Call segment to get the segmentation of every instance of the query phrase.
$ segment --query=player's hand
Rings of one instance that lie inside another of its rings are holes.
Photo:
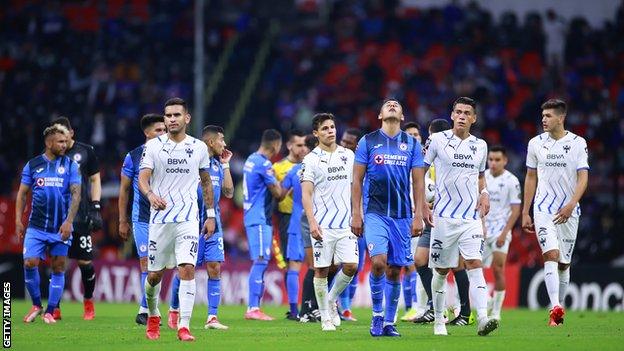
[[[124,241],[126,241],[128,239],[129,235],[131,232],[131,228],[129,223],[127,222],[129,221],[120,221],[118,230],[120,238]]]
[[[230,150],[226,149],[224,149],[220,156],[220,162],[224,164],[227,163],[229,163],[233,155],[233,154]]]
[[[89,216],[89,222],[90,230],[92,231],[96,231],[102,229],[103,225],[103,221],[101,215],[100,209],[101,209],[99,201],[94,201],[90,203],[90,204],[88,216]]]
[[[322,243],[322,231],[318,224],[315,220],[311,220],[313,221],[310,221],[310,233],[312,237],[313,238],[318,241],[321,241]]]
[[[362,237],[363,231],[363,221],[361,215],[354,215],[353,217],[352,215],[351,226],[351,232],[358,237]]]
[[[204,238],[207,240],[214,234],[216,226],[216,221],[214,217],[210,217],[205,220],[202,230],[203,235],[204,233]]]
[[[554,225],[555,224],[561,224],[566,223],[571,216],[574,209],[576,205],[571,203],[568,203],[559,210],[555,216],[553,220]]]
[[[165,209],[167,205],[166,201],[152,192],[150,192],[148,196],[148,199],[152,208],[158,210],[163,210]]]
[[[490,206],[489,198],[489,194],[485,193],[481,193],[478,200],[477,207],[476,209],[479,211],[480,215],[482,218],[486,216],[489,212]]]
[[[430,208],[428,203],[425,203],[425,204],[422,209],[422,219],[424,220],[425,224],[431,227],[434,227],[433,218],[433,214],[431,208]]]
[[[72,231],[72,223],[67,221],[64,221],[61,226],[59,231],[60,231],[61,236],[61,240],[65,241],[68,240],[71,235]]]
[[[497,238],[496,243],[496,247],[501,248],[505,244],[507,235],[505,233],[501,233]]]
[[[422,233],[424,228],[424,223],[421,217],[419,216],[415,216],[412,221],[411,226],[411,236],[414,237],[418,237],[423,234]]]
[[[15,224],[15,231],[20,241],[24,238],[25,228],[21,220],[17,220]]]
[[[530,233],[535,233],[535,230],[533,222],[529,214],[523,214],[522,217],[522,227],[525,232]]]

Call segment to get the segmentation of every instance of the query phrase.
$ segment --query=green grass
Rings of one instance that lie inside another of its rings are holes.
[[[226,331],[204,330],[203,325],[206,315],[205,306],[195,308],[190,328],[197,339],[195,343],[182,343],[177,341],[175,332],[163,325],[159,341],[148,341],[144,335],[145,328],[134,323],[137,306],[133,304],[96,304],[96,320],[87,322],[82,320],[82,304],[63,302],[63,320],[54,325],[46,325],[39,317],[35,323],[26,324],[21,321],[30,306],[26,301],[12,301],[12,347],[17,350],[156,350],[313,350],[318,351],[355,350],[500,350],[504,351],[517,350],[624,350],[624,313],[610,312],[568,312],[564,326],[555,328],[546,327],[547,311],[510,310],[503,312],[503,320],[500,328],[487,337],[477,337],[475,326],[459,327],[449,327],[449,337],[433,337],[432,325],[417,325],[410,323],[399,323],[398,328],[403,336],[399,338],[373,338],[369,336],[370,309],[355,309],[354,314],[361,319],[354,323],[344,323],[335,333],[321,333],[319,323],[302,324],[282,319],[286,307],[268,307],[264,310],[278,319],[272,322],[247,321],[243,319],[244,306],[225,306],[220,308],[220,320],[231,328]],[[161,311],[166,311],[166,306],[162,306]]]

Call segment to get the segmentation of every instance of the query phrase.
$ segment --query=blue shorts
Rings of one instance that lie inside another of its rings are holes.
[[[51,233],[29,227],[26,229],[24,241],[23,257],[24,259],[31,258],[36,258],[45,259],[46,248],[49,247],[49,256],[67,256],[71,243],[71,238],[62,242],[60,233]]]
[[[408,266],[413,264],[413,257],[411,253],[411,218],[404,218],[400,219],[384,216],[374,213],[366,213],[364,220],[364,233],[370,257],[383,254],[387,254],[387,261],[389,265],[398,266]]]
[[[359,259],[357,271],[359,272],[363,269],[365,261],[366,255],[366,240],[364,237],[360,237],[357,239],[358,245]]]
[[[147,257],[148,251],[148,242],[149,222],[133,222],[132,227],[134,238],[136,250],[139,258]]]
[[[248,226],[246,226],[247,237],[248,241],[250,258],[254,260],[258,259],[261,255],[265,260],[269,261],[271,257],[272,237],[272,226],[264,224]]]
[[[286,256],[287,260],[292,261],[303,261],[305,255],[304,250],[303,240],[300,233],[288,233],[287,249]]]
[[[199,267],[205,263],[212,262],[224,262],[224,251],[223,232],[215,232],[207,241],[204,237],[204,234],[200,233],[199,237],[198,256],[196,267]]]

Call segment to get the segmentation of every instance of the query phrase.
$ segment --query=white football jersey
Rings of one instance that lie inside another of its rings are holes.
[[[485,170],[487,154],[487,145],[485,141],[472,135],[463,140],[453,134],[452,130],[432,134],[427,141],[424,160],[426,165],[435,165],[435,176],[436,194],[434,204],[434,214],[439,217],[461,219],[471,219],[476,220],[478,217],[476,208],[479,194],[478,183],[479,174]]]
[[[310,181],[314,184],[313,202],[314,216],[321,228],[338,229],[345,229],[350,228],[351,216],[351,188],[354,158],[354,153],[350,150],[338,145],[336,150],[331,153],[324,151],[318,146],[303,159],[301,181]]]
[[[207,146],[200,140],[187,135],[185,139],[179,143],[171,141],[166,134],[147,142],[141,162],[140,169],[148,168],[153,170],[150,181],[151,187],[154,193],[162,198],[168,203],[164,210],[151,209],[150,223],[175,223],[198,220],[197,190],[200,170],[208,171],[210,161]]]
[[[566,135],[558,140],[552,139],[547,132],[541,134],[531,139],[528,145],[526,166],[533,169],[537,169],[537,188],[534,200],[534,211],[551,214],[555,214],[572,198],[577,180],[577,171],[584,169],[589,170],[587,145],[585,139],[573,133],[568,131]],[[580,207],[578,203],[571,216],[580,216]]]
[[[485,173],[486,182],[490,200],[490,208],[489,212],[485,218],[486,227],[489,234],[500,235],[511,213],[511,205],[516,205],[521,203],[521,195],[520,184],[518,178],[510,172],[505,169],[501,175],[495,177],[491,173],[489,169]]]

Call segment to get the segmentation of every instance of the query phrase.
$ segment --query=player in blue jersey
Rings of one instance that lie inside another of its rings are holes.
[[[44,130],[45,153],[32,159],[24,167],[16,201],[16,233],[19,238],[24,240],[24,278],[27,289],[34,304],[23,320],[27,323],[33,322],[37,316],[43,313],[40,290],[39,259],[45,259],[46,248],[51,259],[52,272],[49,287],[48,306],[43,317],[45,324],[56,323],[53,313],[61,298],[65,283],[64,275],[66,259],[71,243],[72,225],[79,208],[81,193],[81,179],[78,164],[65,155],[68,145],[69,131],[61,125],[52,125]],[[28,195],[32,192],[32,209],[26,231],[22,221],[22,216]]]
[[[274,320],[259,309],[260,302],[264,287],[264,274],[271,256],[272,236],[271,216],[272,198],[279,198],[281,194],[281,187],[274,175],[270,159],[278,153],[282,144],[282,136],[277,130],[269,129],[263,132],[259,149],[248,157],[244,165],[243,184],[244,204],[244,222],[248,240],[250,257],[253,262],[249,277],[249,287],[248,308],[245,314],[245,319],[262,320]]]
[[[201,234],[199,238],[199,247],[196,267],[199,267],[205,263],[208,274],[207,288],[208,316],[204,328],[208,329],[227,330],[228,327],[220,323],[217,316],[221,295],[220,275],[221,265],[225,258],[224,252],[223,229],[221,222],[219,202],[221,193],[228,198],[232,198],[234,193],[234,187],[230,169],[229,162],[232,156],[232,152],[226,149],[226,144],[224,138],[224,131],[221,126],[209,125],[203,128],[202,140],[206,143],[210,157],[210,167],[209,171],[213,188],[216,217],[216,226],[215,233],[207,239]],[[180,280],[177,274],[173,279],[168,324],[171,329],[177,328],[179,302],[178,293]],[[200,223],[205,220],[205,207],[201,187],[198,187],[198,203],[200,218]]]
[[[145,147],[145,143],[126,154],[122,168],[118,203],[119,215],[119,236],[126,241],[130,234],[133,234],[137,253],[139,257],[141,273],[141,282],[144,282],[147,276],[147,262],[148,232],[150,213],[150,205],[148,201],[139,190],[138,183],[138,178],[140,161]],[[140,123],[141,128],[146,138],[146,142],[165,133],[166,129],[164,123],[164,119],[162,115],[154,114],[147,114],[142,117]],[[142,291],[142,298],[139,309],[135,320],[137,324],[146,325],[148,314],[147,304],[144,291],[144,285],[141,283]],[[132,225],[128,219],[129,210],[128,206],[130,198],[132,198],[132,206],[130,215]]]
[[[421,145],[414,138],[401,130],[400,123],[404,119],[402,107],[397,100],[390,99],[383,102],[379,115],[382,122],[382,128],[366,135],[359,141],[355,157],[352,197],[353,216],[352,221],[352,232],[357,235],[364,234],[372,264],[371,273],[369,277],[373,307],[373,316],[370,328],[371,336],[400,336],[394,324],[401,289],[400,276],[401,268],[413,264],[413,257],[411,253],[411,237],[420,235],[423,229],[423,213],[430,219],[428,207],[424,206],[424,165]],[[369,184],[364,217],[362,211],[362,184],[365,175]],[[410,197],[410,174],[415,205],[413,212]],[[385,315],[383,305],[384,294],[386,299]]]
[[[301,186],[300,182],[300,178],[302,170],[302,163],[296,163],[288,172],[281,183],[282,189],[282,195],[280,199],[292,193],[293,206],[291,215],[289,217],[289,224],[287,228],[288,235],[286,249],[286,258],[288,262],[288,270],[286,274],[286,283],[289,306],[289,310],[287,313],[287,319],[299,321],[298,301],[299,291],[299,273],[305,256],[303,240],[301,232],[301,219],[303,211]],[[298,156],[305,157],[310,151],[304,143]]]

